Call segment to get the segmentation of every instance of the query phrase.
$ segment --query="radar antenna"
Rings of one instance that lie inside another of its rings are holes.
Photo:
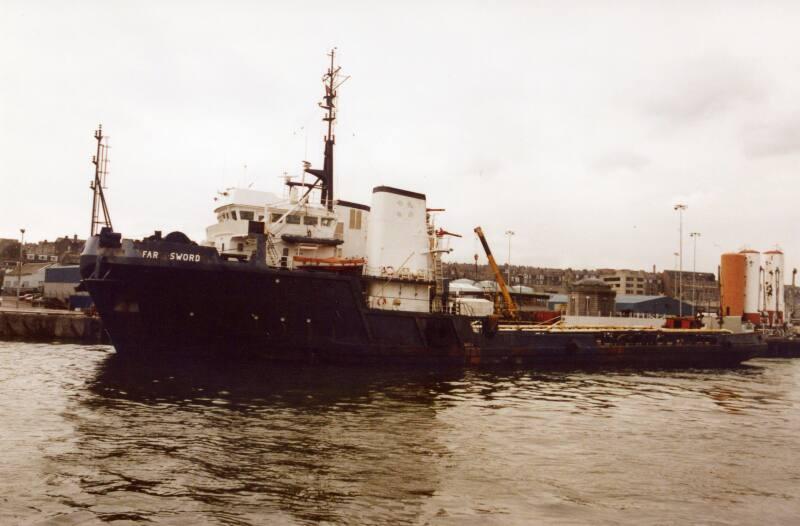
[[[324,160],[323,169],[315,169],[310,167],[310,163],[304,161],[304,171],[318,178],[321,184],[321,201],[329,210],[333,210],[334,193],[333,147],[335,143],[335,137],[333,133],[333,126],[336,119],[336,107],[337,89],[351,77],[347,76],[340,76],[341,67],[335,66],[335,55],[336,49],[335,47],[327,54],[330,58],[330,66],[322,80],[325,87],[325,95],[318,105],[326,111],[323,121],[327,123],[327,134],[325,138]]]
[[[100,124],[94,134],[94,136],[97,141],[97,151],[95,156],[93,156],[92,162],[95,166],[94,180],[90,183],[90,187],[93,191],[92,216],[91,221],[90,236],[96,236],[99,232],[99,227],[107,227],[113,230],[110,216],[104,194],[104,190],[108,173],[108,137],[103,135],[102,130],[102,124]],[[99,217],[102,212],[102,219]]]

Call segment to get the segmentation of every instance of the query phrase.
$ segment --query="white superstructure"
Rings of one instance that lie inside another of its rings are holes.
[[[231,188],[221,193],[217,199],[221,204],[214,210],[218,221],[206,229],[207,238],[205,244],[216,248],[223,257],[249,259],[256,251],[256,240],[251,231],[250,221],[263,222],[268,247],[266,257],[268,265],[292,268],[306,264],[294,262],[297,255],[306,258],[355,260],[365,257],[367,224],[369,215],[369,206],[339,200],[332,210],[321,204],[311,203],[308,195],[299,197],[296,186],[290,186],[286,196],[280,197],[273,193],[247,189]]]
[[[368,263],[367,274],[377,276],[394,276],[408,278],[426,278],[431,271],[430,243],[427,225],[426,199],[424,194],[401,190],[385,186],[379,186],[374,189],[368,230],[369,234],[367,241],[367,255]]]
[[[338,222],[336,229],[336,235],[342,239],[343,243],[339,249],[339,257],[350,258],[362,258],[366,256],[366,247],[367,243],[369,215],[371,210],[369,206],[342,200],[335,201],[335,210]]]
[[[432,280],[432,254],[425,195],[385,186],[374,187],[370,214],[366,247],[367,261],[366,274],[376,279],[370,280],[368,290],[368,302],[371,307],[380,309],[425,312],[430,311]]]
[[[217,223],[207,228],[207,245],[216,247],[223,259],[235,259],[282,268],[357,273],[364,276],[369,306],[377,309],[421,312],[444,311],[452,307],[448,299],[447,283],[443,276],[441,256],[449,252],[449,236],[457,235],[435,228],[432,213],[442,210],[428,210],[424,194],[383,186],[373,188],[371,207],[334,198],[334,151],[337,90],[347,79],[335,65],[335,50],[329,52],[330,66],[323,78],[325,94],[319,106],[326,111],[323,120],[327,125],[322,167],[313,168],[311,162],[303,161],[303,176],[299,182],[285,175],[288,191],[281,199],[272,193],[230,188],[220,195],[225,199],[216,209]],[[488,312],[487,301],[470,298],[461,305],[465,310]]]
[[[248,240],[248,229],[249,221],[264,221],[266,208],[269,204],[279,202],[281,198],[273,193],[239,188],[229,188],[221,192],[215,200],[218,204],[214,211],[218,222],[206,228],[206,245],[215,247],[220,254],[234,254],[244,256],[249,255],[250,251],[246,251]]]

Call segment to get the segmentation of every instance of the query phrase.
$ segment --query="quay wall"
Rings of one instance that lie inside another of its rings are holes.
[[[0,313],[0,339],[11,340],[40,341],[66,341],[91,344],[109,343],[107,335],[103,329],[101,320],[97,317],[68,311],[61,312],[52,310],[22,310],[2,309]]]

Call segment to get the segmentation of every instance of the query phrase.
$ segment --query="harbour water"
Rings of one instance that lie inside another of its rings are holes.
[[[0,342],[0,524],[191,524],[206,525],[285,524],[797,524],[800,509],[800,360],[764,359],[730,370],[601,372],[454,371],[442,372],[289,367],[260,363],[125,361],[108,347]]]

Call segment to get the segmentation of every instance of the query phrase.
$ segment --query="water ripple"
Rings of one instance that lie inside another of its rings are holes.
[[[795,460],[800,419],[800,361],[761,360],[734,370],[586,372],[383,371],[279,366],[263,363],[136,361],[121,359],[108,347],[0,343],[0,446],[0,524],[74,523],[243,525],[250,524],[678,524],[792,523],[800,511],[800,466]]]

